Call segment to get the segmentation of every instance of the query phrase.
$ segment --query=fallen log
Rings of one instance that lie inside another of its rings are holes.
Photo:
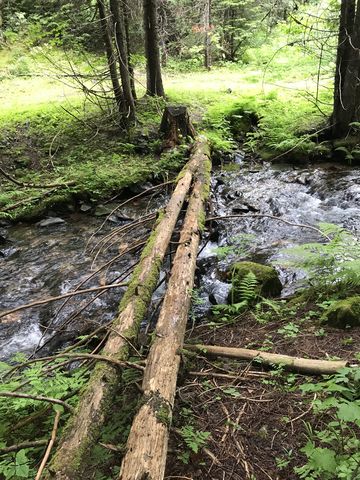
[[[310,359],[278,354],[242,348],[227,347],[208,345],[194,345],[188,344],[183,347],[187,350],[199,352],[204,355],[231,358],[241,360],[254,361],[258,361],[268,366],[276,365],[277,366],[284,366],[285,369],[309,375],[316,375],[335,374],[338,370],[347,366],[349,362],[341,360],[334,360],[336,361]]]
[[[120,303],[119,314],[112,326],[111,332],[103,350],[102,354],[120,361],[124,361],[128,358],[129,347],[136,339],[141,322],[145,317],[153,292],[156,287],[160,273],[160,269],[181,209],[195,175],[204,157],[204,153],[208,148],[206,139],[201,139],[195,143],[189,162],[181,173],[176,187],[162,216],[158,219],[157,224],[144,249],[139,263],[134,272],[129,286]],[[98,364],[85,391],[81,397],[76,414],[72,417],[58,448],[48,468],[47,478],[59,480],[76,480],[89,477],[83,476],[91,447],[95,444],[99,437],[113,398],[119,383],[119,372],[115,365],[103,364]]]
[[[129,435],[125,456],[123,460],[120,475],[120,480],[133,480],[137,479],[160,480],[164,477],[169,431],[176,388],[177,377],[180,361],[180,351],[184,338],[194,280],[194,275],[201,231],[204,226],[205,215],[204,202],[209,193],[211,163],[207,152],[203,152],[201,171],[194,185],[180,238],[179,245],[174,260],[170,278],[155,332],[155,340],[150,350],[143,378],[142,388],[144,392],[143,403],[134,420]]]

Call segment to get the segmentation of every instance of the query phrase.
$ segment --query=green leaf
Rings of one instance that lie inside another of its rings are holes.
[[[240,396],[240,393],[234,388],[230,387],[230,388],[223,389],[223,392],[235,398]]]
[[[58,405],[54,404],[53,406],[53,410],[57,413],[62,413],[60,414],[64,413],[64,407],[62,405]]]
[[[26,455],[26,451],[23,449],[18,452],[17,453],[15,458],[16,464],[16,476],[23,478],[28,478],[29,470],[28,459]]]
[[[315,448],[311,454],[310,459],[312,466],[316,469],[320,469],[326,472],[335,472],[337,464],[334,451],[327,448]]]
[[[355,403],[356,402],[352,402],[350,403],[342,403],[338,408],[338,418],[346,422],[353,422],[359,420],[360,420],[360,406]]]

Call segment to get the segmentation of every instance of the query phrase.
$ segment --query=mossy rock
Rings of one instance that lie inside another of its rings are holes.
[[[239,287],[245,276],[250,272],[254,274],[257,280],[258,284],[256,288],[256,293],[263,297],[276,297],[280,295],[282,290],[282,286],[277,272],[274,267],[264,265],[252,262],[239,262],[232,265],[230,271],[232,278],[232,284],[233,286],[229,294],[229,302],[237,303],[243,300],[239,291]]]
[[[360,326],[360,296],[354,296],[346,299],[337,301],[325,312],[321,318],[322,322],[327,324],[330,326],[343,329],[349,326],[353,327]]]

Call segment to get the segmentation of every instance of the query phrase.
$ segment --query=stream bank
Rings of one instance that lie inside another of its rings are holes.
[[[296,227],[277,221],[279,217],[292,223],[316,225],[323,220],[349,228],[356,236],[359,232],[360,170],[338,165],[312,165],[305,168],[291,165],[258,165],[246,162],[239,152],[233,164],[220,167],[213,172],[211,216],[244,215],[249,217],[214,221],[204,237],[198,260],[198,287],[194,292],[194,305],[186,341],[207,344],[222,344],[314,358],[341,357],[353,363],[360,343],[359,329],[340,330],[319,324],[322,308],[316,303],[292,305],[287,300],[299,286],[305,274],[297,269],[276,265],[284,288],[277,312],[266,305],[236,314],[226,311],[209,317],[210,309],[226,302],[231,285],[225,275],[233,261],[244,259],[268,264],[282,257],[285,248],[320,239],[313,230]],[[335,418],[333,413],[326,410],[320,415],[311,409],[315,397],[312,389],[302,392],[303,385],[313,384],[315,380],[282,371],[281,367],[273,371],[261,365],[231,360],[214,360],[184,352],[182,373],[179,378],[167,470],[167,477],[182,475],[187,478],[240,479],[244,478],[294,480],[300,478],[293,470],[307,464],[306,454],[300,450],[305,444],[307,431],[303,419],[321,430]],[[86,213],[73,213],[57,219],[50,218],[35,225],[14,225],[1,231],[6,242],[1,245],[3,282],[1,293],[2,310],[33,300],[73,290],[95,267],[91,268],[97,250],[85,249],[88,241],[105,220]],[[112,290],[96,300],[60,334],[61,324],[87,304],[88,297],[82,296],[69,302],[46,331],[61,303],[20,312],[1,325],[4,357],[9,359],[16,350],[31,355],[38,344],[53,339],[39,353],[43,355],[72,343],[75,337],[85,334],[114,317],[121,292]],[[101,474],[105,478],[117,478],[118,452],[125,441],[132,415],[136,410],[138,373],[125,370],[123,379],[126,387],[114,401],[114,413],[105,427],[100,442],[88,465],[94,480]],[[134,219],[153,213],[166,202],[168,196],[165,190],[151,196],[136,200],[117,212],[91,242],[92,247],[108,238],[108,250],[104,244],[95,265],[104,264],[127,247],[148,235],[152,223],[131,230],[130,235],[107,237]],[[109,283],[135,264],[138,255],[131,254],[123,257],[90,282],[87,286]],[[154,297],[151,318],[161,301],[164,285],[160,285]],[[144,353],[151,337],[145,329],[139,341],[139,350]],[[165,281],[169,263],[165,263],[162,277]],[[273,217],[250,217],[261,214]]]
[[[316,226],[321,222],[338,224],[358,235],[360,228],[360,169],[334,164],[311,165],[305,168],[286,164],[273,164],[256,165],[245,162],[242,153],[237,153],[234,163],[215,169],[212,181],[212,216],[263,214],[284,219],[292,223]],[[84,250],[88,239],[100,225],[104,218],[79,212],[60,217],[64,221],[2,227],[3,241],[0,260],[2,264],[1,310],[6,310],[39,298],[62,294],[72,289],[90,273],[94,252]],[[273,218],[249,218],[212,222],[210,236],[204,244],[199,255],[198,286],[199,305],[194,308],[198,316],[206,315],[212,305],[226,303],[230,285],[224,274],[234,260],[245,259],[267,263],[280,261],[287,247],[319,240],[319,236],[312,230],[290,226]],[[43,332],[59,305],[52,305],[21,312],[5,319],[1,327],[2,356],[7,357],[17,351],[29,352],[42,338]],[[54,348],[72,336],[84,334],[90,327],[91,322],[106,322],[115,314],[120,292],[111,290],[95,301],[74,323],[71,330],[61,340],[55,341]],[[107,221],[105,227],[96,237],[98,241],[132,219],[136,219],[161,207],[168,197],[165,191],[152,197],[140,199],[128,205]],[[283,287],[282,297],[292,295],[305,273],[277,265]],[[148,232],[148,224],[145,229],[120,239],[100,256],[96,264],[110,260],[117,251]],[[87,287],[98,285],[99,281],[110,282],[135,261],[135,257],[127,255],[107,271],[106,278],[93,278]],[[68,302],[56,322],[57,328],[86,299],[78,296],[75,301]],[[103,215],[111,210],[111,205],[103,208]]]

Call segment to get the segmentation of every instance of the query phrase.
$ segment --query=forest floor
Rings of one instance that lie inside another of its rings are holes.
[[[281,367],[269,369],[258,364],[228,360],[210,359],[205,356],[199,358],[191,357],[184,359],[184,370],[178,385],[176,411],[171,441],[172,453],[169,457],[167,467],[168,478],[215,479],[295,480],[301,478],[336,478],[325,474],[333,469],[331,460],[322,464],[316,456],[329,454],[331,448],[338,453],[337,462],[339,466],[341,456],[350,440],[357,440],[357,432],[349,432],[345,422],[342,429],[335,423],[340,421],[330,403],[335,401],[337,386],[351,387],[342,374],[325,380],[317,375],[309,377],[286,371]],[[253,313],[241,314],[234,323],[197,327],[188,333],[187,342],[248,348],[308,358],[340,358],[353,362],[358,354],[360,342],[360,329],[348,331],[326,327],[319,323],[320,307],[313,304],[296,308],[285,307],[279,316],[274,315],[267,321],[263,321]],[[197,453],[195,445],[203,438],[199,432],[208,432],[208,437]],[[354,479],[360,477],[352,472],[342,478]],[[348,462],[344,454],[344,465]]]

